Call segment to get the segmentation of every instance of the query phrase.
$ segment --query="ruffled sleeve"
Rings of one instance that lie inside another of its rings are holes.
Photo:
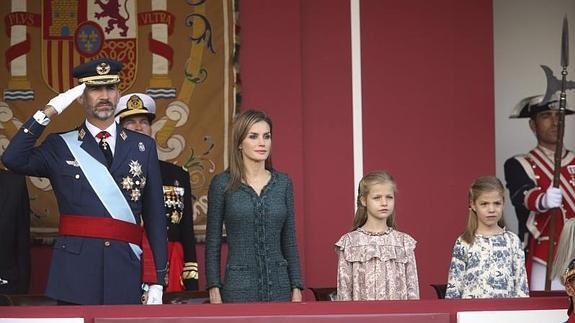
[[[414,238],[407,234],[404,234],[404,238],[403,239],[404,243],[403,244],[406,250],[413,252],[414,252],[417,242]]]
[[[407,259],[405,268],[406,272],[405,274],[406,278],[407,296],[408,299],[419,299],[419,287],[417,269],[415,254],[416,240],[409,235],[404,233],[404,239],[403,239],[406,258]]]
[[[345,252],[350,242],[349,234],[346,234],[339,239],[335,244],[335,250],[338,256],[337,289],[337,300],[353,300],[352,269],[352,264],[346,260],[345,256]]]
[[[345,234],[334,244],[336,253],[340,251],[343,251],[349,244],[349,234]]]

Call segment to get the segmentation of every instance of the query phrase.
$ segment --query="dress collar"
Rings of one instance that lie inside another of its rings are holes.
[[[366,230],[361,227],[360,227],[356,230],[358,231],[371,236],[381,236],[386,235],[392,232],[393,230],[393,228],[389,227],[384,231],[378,232],[374,232]]]
[[[95,138],[98,133],[102,131],[107,131],[110,135],[109,139],[110,138],[115,140],[116,132],[116,123],[114,122],[108,127],[105,129],[100,129],[92,124],[87,120],[85,122],[87,128],[91,135]],[[109,140],[107,141],[111,141],[113,140]]]

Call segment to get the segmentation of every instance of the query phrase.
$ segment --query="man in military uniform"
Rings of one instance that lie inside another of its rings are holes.
[[[182,168],[164,161],[160,161],[160,168],[162,176],[164,199],[167,221],[168,245],[169,281],[166,291],[198,290],[198,266],[196,257],[192,202],[194,197],[191,193],[189,173]],[[156,107],[154,101],[150,96],[140,93],[131,93],[121,97],[116,109],[116,116],[122,127],[142,133],[152,137],[151,124],[155,116]]]
[[[114,122],[114,111],[119,98],[118,86],[121,63],[110,59],[103,58],[91,61],[74,68],[73,74],[81,84],[49,100],[45,108],[24,123],[5,151],[2,160],[5,166],[20,174],[49,178],[58,202],[60,214],[59,235],[54,246],[46,294],[62,304],[139,304],[144,287],[147,304],[161,304],[166,272],[167,243],[160,171],[155,143],[151,138],[122,128]],[[68,132],[48,135],[41,145],[33,147],[52,118],[62,113],[75,99],[83,106],[86,120],[78,128]]]
[[[543,290],[545,285],[546,267],[548,256],[549,234],[553,234],[557,244],[565,220],[575,216],[575,154],[565,149],[562,154],[560,188],[553,188],[554,155],[558,137],[558,131],[559,102],[555,97],[546,104],[540,104],[544,96],[538,95],[521,100],[510,117],[515,118],[530,118],[529,124],[537,139],[537,146],[527,154],[515,156],[506,161],[504,167],[505,177],[510,194],[511,201],[515,208],[519,227],[519,235],[526,246],[527,253],[526,262],[531,290]],[[555,208],[560,208],[562,214],[557,220],[556,232],[549,233],[550,211]],[[551,287],[555,290],[564,289],[558,280],[554,280]],[[565,114],[573,114],[572,110],[567,109]]]

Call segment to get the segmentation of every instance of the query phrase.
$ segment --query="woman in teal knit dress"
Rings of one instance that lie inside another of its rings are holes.
[[[211,182],[208,194],[208,210],[206,236],[206,277],[211,303],[234,302],[300,301],[303,287],[296,241],[292,182],[286,174],[273,170],[271,163],[272,121],[264,112],[249,110],[239,115],[234,123],[232,131],[232,143],[230,147],[230,167],[225,171],[215,176]],[[223,284],[221,280],[221,258],[222,228],[225,223],[227,236],[228,253]]]

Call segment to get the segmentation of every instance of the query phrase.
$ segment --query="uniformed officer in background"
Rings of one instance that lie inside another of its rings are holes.
[[[169,281],[166,291],[198,290],[198,266],[196,254],[193,221],[193,201],[195,197],[191,194],[190,178],[189,173],[179,166],[160,160],[160,168],[162,176],[164,200],[166,210],[167,230],[169,243],[168,244]],[[116,116],[122,127],[152,136],[152,130],[151,125],[156,113],[156,106],[152,97],[142,93],[131,93],[121,97],[116,109]]]

